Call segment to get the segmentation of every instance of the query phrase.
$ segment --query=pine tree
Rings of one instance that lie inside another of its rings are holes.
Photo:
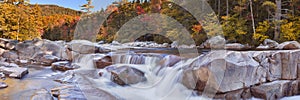
[[[92,5],[92,0],[86,0],[87,2],[88,3],[81,6],[82,9],[81,10],[88,12],[86,13],[91,13],[91,9],[95,7],[93,6]]]

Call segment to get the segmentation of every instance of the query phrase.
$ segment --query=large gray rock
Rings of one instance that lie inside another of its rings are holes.
[[[257,86],[251,88],[251,92],[254,97],[263,99],[268,100],[272,100],[279,99],[285,96],[290,96],[298,94],[298,82],[291,81],[287,80],[278,80],[280,81],[276,81],[268,83],[267,83]]]
[[[288,42],[284,42],[280,44],[276,47],[277,49],[286,50],[299,49],[300,49],[300,44],[296,41],[286,41]]]
[[[267,69],[264,68],[260,66],[258,62],[257,62],[250,56],[246,53],[236,52],[231,51],[227,52],[223,51],[213,51],[203,57],[201,57],[189,66],[194,66],[194,68],[190,68],[187,70],[183,72],[183,74],[182,83],[187,87],[191,89],[195,89],[199,91],[203,91],[206,88],[210,90],[214,90],[218,92],[223,93],[244,88],[249,87],[256,84],[266,82],[266,77]]]
[[[28,42],[18,43],[16,46],[16,50],[19,56],[19,59],[24,60],[33,59],[36,55],[37,54],[41,52],[41,49],[33,44],[33,42],[29,41]]]
[[[117,66],[119,67],[112,66],[111,70],[110,68],[109,71],[110,73],[111,71],[111,80],[116,83],[120,85],[127,85],[134,84],[145,81],[146,79],[143,72],[135,68],[133,68],[129,66]]]
[[[67,58],[66,48],[65,47],[65,43],[61,41],[55,41],[43,40],[40,42],[35,43],[35,45],[39,47],[44,54],[52,55],[60,58],[61,59],[69,60]]]
[[[53,100],[53,99],[50,93],[45,89],[42,89],[38,90],[32,95],[30,100]]]
[[[75,52],[82,54],[88,54],[95,53],[97,49],[98,48],[94,45],[95,44],[89,41],[83,40],[74,40],[68,43],[68,47],[67,48]]]
[[[268,47],[269,48],[274,48],[278,46],[279,44],[279,43],[273,40],[269,39],[265,39],[263,43],[263,45]]]
[[[246,52],[251,56],[252,56],[254,60],[255,60],[264,68],[268,70],[267,73],[267,79],[268,81],[272,81],[281,79],[282,71],[282,69],[281,54],[277,52],[273,51],[248,51],[250,52]]]
[[[61,59],[57,57],[52,55],[46,54],[37,54],[34,59],[34,62],[35,60],[37,64],[40,64],[45,66],[49,66],[53,63],[60,60]]]
[[[75,75],[73,71],[67,71],[61,74],[59,74],[54,76],[54,81],[59,82],[64,84],[67,83],[71,83],[75,82]]]
[[[217,49],[224,49],[225,47],[226,40],[221,36],[216,36],[214,37],[213,37],[205,41],[203,45],[205,47],[203,48]]]
[[[19,59],[19,57],[17,53],[13,51],[5,51],[4,53],[3,51],[2,57],[7,59],[11,61],[15,61],[15,60]]]
[[[28,69],[27,68],[15,67],[2,67],[4,66],[0,67],[0,72],[2,72],[10,77],[15,78],[19,78],[19,79],[26,75],[28,73]]]
[[[300,50],[290,50],[288,51],[279,51],[280,55],[281,53],[281,58],[282,66],[281,64],[282,70],[282,79],[296,79],[297,77],[297,68],[299,67],[300,63]]]

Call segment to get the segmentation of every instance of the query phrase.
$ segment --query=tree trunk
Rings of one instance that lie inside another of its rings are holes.
[[[249,0],[250,6],[251,15],[252,23],[253,32],[255,35],[256,32],[255,27],[255,23],[253,11],[253,5],[252,0]]]
[[[275,14],[275,27],[274,40],[278,40],[280,37],[280,30],[281,32],[280,25],[281,27],[280,21],[282,16],[281,9],[281,0],[276,0],[275,3],[276,1],[276,6],[277,6]]]
[[[229,4],[228,0],[226,0],[226,16],[229,16]]]
[[[221,16],[221,2],[222,1],[218,0],[218,16]]]

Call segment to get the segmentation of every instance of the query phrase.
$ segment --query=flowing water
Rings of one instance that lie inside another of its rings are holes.
[[[166,56],[162,55],[156,55],[150,54],[150,56],[146,54],[144,55],[134,55],[128,54],[122,55],[117,55],[113,56],[113,61],[115,64],[114,66],[118,67],[126,65],[137,69],[144,72],[146,77],[147,81],[136,84],[125,86],[121,86],[117,85],[110,80],[111,76],[110,72],[105,69],[100,70],[103,74],[102,78],[97,79],[87,78],[85,76],[85,80],[90,82],[96,88],[98,88],[108,92],[122,99],[131,100],[198,100],[202,98],[196,95],[193,91],[188,89],[180,83],[181,76],[182,74],[183,68],[189,65],[193,62],[199,58],[187,59],[189,60],[183,60],[177,64],[171,67],[162,66],[159,62]],[[93,55],[87,55],[84,57],[82,57],[81,61],[77,62],[80,65],[85,65],[86,68],[84,68],[81,70],[87,69],[94,68],[94,64],[87,62],[91,60]],[[87,98],[90,95],[86,94]]]

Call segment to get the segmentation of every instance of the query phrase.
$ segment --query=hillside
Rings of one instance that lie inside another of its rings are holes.
[[[66,8],[55,5],[43,5],[39,4],[40,7],[42,11],[42,15],[44,16],[48,16],[56,14],[63,15],[72,15],[79,16],[84,12],[75,10],[68,8]],[[33,4],[32,6],[34,6]]]

